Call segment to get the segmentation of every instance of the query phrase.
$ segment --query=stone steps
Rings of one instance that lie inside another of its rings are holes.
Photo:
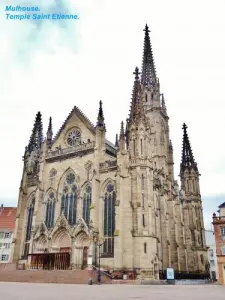
[[[96,283],[97,277],[97,271],[81,270],[51,270],[47,271],[43,270],[15,270],[13,271],[4,269],[0,271],[0,281],[9,282],[21,282],[44,283],[54,283],[77,284],[87,284],[89,278],[92,278],[94,284]],[[106,276],[103,273],[101,278],[103,284],[111,284],[111,279]]]

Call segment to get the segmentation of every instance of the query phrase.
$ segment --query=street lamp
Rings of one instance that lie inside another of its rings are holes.
[[[101,247],[104,243],[105,239],[103,238],[99,238],[99,236],[95,236],[94,239],[94,241],[97,248],[98,246],[98,255],[99,253],[98,260],[99,258],[98,263],[97,279],[97,280],[100,285],[101,282],[101,277],[100,262],[101,255],[100,254],[100,249]],[[96,254],[95,257],[97,258]],[[97,261],[96,262],[97,264]]]

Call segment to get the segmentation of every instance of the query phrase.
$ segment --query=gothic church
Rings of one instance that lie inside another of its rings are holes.
[[[53,138],[52,119],[50,118],[46,137],[43,136],[42,119],[41,112],[37,113],[31,137],[24,154],[24,165],[19,195],[13,246],[13,262],[25,261],[27,268],[33,264],[43,267],[47,264],[58,269],[79,269],[98,265],[99,257],[102,270],[126,271],[135,272],[138,278],[159,279],[159,273],[169,267],[181,272],[204,272],[207,261],[207,250],[205,242],[202,204],[199,185],[199,171],[193,156],[187,132],[187,126],[183,124],[183,145],[180,169],[181,189],[174,179],[173,147],[169,135],[168,117],[164,97],[160,90],[160,84],[156,74],[148,26],[145,29],[143,58],[141,71],[136,67],[129,115],[125,123],[121,123],[120,133],[114,145],[106,139],[106,130],[102,102],[100,101],[96,126],[92,123],[78,107],[74,107],[57,134]],[[44,254],[49,255],[48,262],[42,258]]]

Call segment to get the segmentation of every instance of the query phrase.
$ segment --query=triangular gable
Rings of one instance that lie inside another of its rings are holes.
[[[218,207],[220,208],[224,208],[225,206],[225,202]]]
[[[55,136],[53,140],[53,144],[56,141],[64,129],[68,121],[72,116],[74,114],[83,122],[92,133],[95,133],[95,126],[93,124],[85,115],[77,106],[73,106],[75,107],[73,108],[68,116],[59,130]]]

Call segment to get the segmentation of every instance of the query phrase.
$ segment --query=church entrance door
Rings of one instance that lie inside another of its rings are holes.
[[[88,247],[84,247],[83,250],[83,260],[82,267],[84,270],[87,266],[87,262],[88,252]]]

